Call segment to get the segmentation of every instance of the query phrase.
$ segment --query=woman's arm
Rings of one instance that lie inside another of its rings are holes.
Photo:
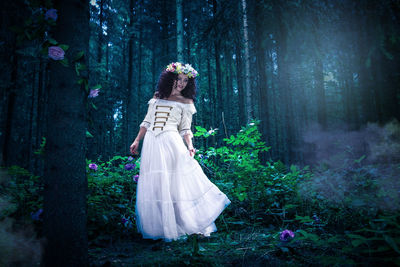
[[[150,100],[148,102],[148,108],[147,113],[144,119],[140,125],[140,129],[138,134],[134,141],[131,145],[130,148],[130,152],[133,154],[138,154],[138,149],[140,141],[142,140],[146,133],[148,127],[149,129],[150,125],[150,121],[152,121],[151,117],[152,111],[152,107],[155,102],[155,96]]]
[[[184,134],[184,139],[187,145],[190,155],[190,156],[194,156],[196,152],[196,151],[193,146],[192,141],[192,135],[190,134],[186,134],[185,136]]]
[[[131,153],[134,154],[138,154],[138,150],[140,142],[143,138],[146,133],[147,129],[148,128],[141,126],[138,134],[133,143],[131,144],[130,149]]]
[[[178,131],[185,141],[188,149],[190,153],[190,156],[194,156],[195,152],[196,152],[194,148],[192,143],[192,139],[193,135],[191,129],[192,115],[196,113],[196,110],[193,104],[193,100],[190,99],[191,103],[192,105],[186,105],[182,113],[181,121],[178,127]]]

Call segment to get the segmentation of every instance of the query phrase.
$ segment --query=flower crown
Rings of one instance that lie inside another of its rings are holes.
[[[181,74],[181,73],[185,74],[190,78],[195,78],[199,75],[197,71],[189,64],[187,64],[183,65],[182,63],[178,62],[173,62],[168,65],[166,69],[167,72],[173,72],[171,73]]]

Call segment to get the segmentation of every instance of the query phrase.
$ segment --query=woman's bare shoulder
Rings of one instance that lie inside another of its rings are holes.
[[[194,103],[192,99],[183,97],[184,96],[178,97],[174,96],[176,97],[170,97],[166,99],[168,100],[178,102],[184,104],[192,104]]]
[[[183,103],[188,104],[194,104],[194,103],[193,99],[188,98],[184,98]]]

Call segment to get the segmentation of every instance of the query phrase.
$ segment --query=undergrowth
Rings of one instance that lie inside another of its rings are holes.
[[[89,187],[88,202],[88,231],[92,257],[104,252],[110,244],[136,244],[132,251],[140,248],[145,252],[132,256],[126,255],[122,252],[111,257],[121,257],[145,264],[159,264],[166,262],[177,265],[212,265],[217,266],[229,264],[238,265],[246,263],[257,265],[266,263],[304,265],[317,264],[327,266],[388,263],[400,263],[400,242],[399,183],[400,165],[395,163],[385,164],[366,163],[363,156],[334,168],[322,164],[318,166],[301,168],[295,165],[287,166],[279,161],[260,161],[260,155],[270,149],[261,139],[257,120],[241,128],[237,134],[225,139],[223,146],[200,148],[195,157],[211,181],[217,185],[229,198],[232,202],[216,221],[218,231],[210,238],[199,241],[200,247],[192,246],[190,242],[177,241],[166,243],[154,250],[141,239],[135,227],[135,196],[140,166],[140,158],[116,156],[107,161],[87,161],[86,173]],[[1,198],[7,200],[7,206],[1,210],[0,220],[13,219],[16,224],[30,223],[34,225],[37,232],[41,232],[43,201],[42,197],[43,185],[42,179],[17,166],[7,169],[8,179],[0,184]],[[215,133],[196,125],[195,137],[207,138]],[[283,236],[284,231],[293,235]],[[139,255],[153,255],[146,258]]]

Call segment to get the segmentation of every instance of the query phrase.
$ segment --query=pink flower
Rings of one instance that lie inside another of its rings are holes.
[[[96,164],[92,163],[90,164],[89,165],[89,169],[91,169],[97,171],[98,167]]]
[[[57,46],[50,46],[48,49],[48,56],[54,60],[63,60],[64,58],[65,53],[63,49]]]
[[[91,88],[90,93],[88,97],[90,98],[94,98],[98,96],[99,92],[100,89],[92,89]]]
[[[134,177],[134,181],[137,182],[138,182],[139,176],[140,175],[135,175]]]
[[[45,14],[45,18],[46,20],[49,19],[49,18],[54,20],[55,21],[56,21],[58,16],[57,15],[57,10],[55,9],[51,9],[47,10]]]

